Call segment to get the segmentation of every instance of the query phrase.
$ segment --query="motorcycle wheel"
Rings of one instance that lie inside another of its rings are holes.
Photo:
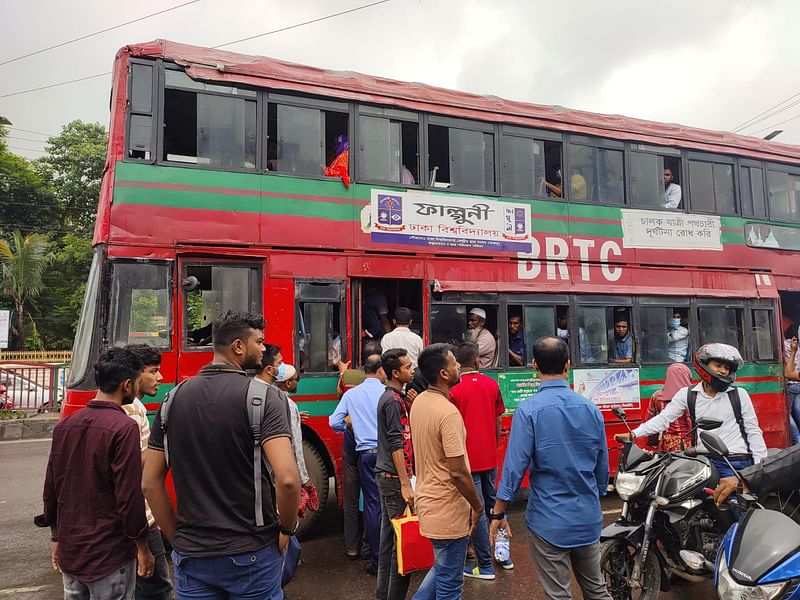
[[[637,549],[622,540],[615,539],[606,541],[601,544],[600,564],[608,591],[614,600],[656,600],[660,592],[662,575],[658,559],[654,552],[649,552],[639,582],[641,586],[639,589],[632,589],[629,584],[629,580],[634,567]]]
[[[779,511],[793,519],[796,523],[800,524],[800,489],[783,493],[774,493],[769,495],[766,499],[762,501],[763,506],[768,509]]]

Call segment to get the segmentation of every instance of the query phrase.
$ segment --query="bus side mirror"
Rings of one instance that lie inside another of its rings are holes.
[[[200,283],[197,277],[193,276],[188,276],[182,280],[182,287],[186,292],[190,292],[195,290],[199,287]]]

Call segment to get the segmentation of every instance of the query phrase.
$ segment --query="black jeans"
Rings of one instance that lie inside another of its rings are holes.
[[[405,600],[409,587],[410,575],[400,576],[397,570],[397,557],[394,531],[390,520],[404,513],[406,506],[400,491],[400,480],[395,478],[385,478],[382,473],[377,473],[376,477],[380,495],[381,513],[380,540],[380,547],[376,592],[376,599],[381,600]]]
[[[169,577],[169,568],[161,534],[157,526],[153,524],[148,531],[148,542],[149,548],[155,559],[154,575],[150,578],[136,577],[136,583],[135,596],[136,600],[171,600],[175,597],[172,584]]]
[[[359,501],[361,493],[361,484],[358,469],[357,455],[343,452],[343,480],[344,499],[343,503],[344,515],[344,529],[345,547],[348,552],[358,552],[362,550],[363,532]]]

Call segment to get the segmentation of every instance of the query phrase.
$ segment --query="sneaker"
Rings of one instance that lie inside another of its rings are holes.
[[[510,557],[507,560],[503,561],[499,561],[495,560],[496,563],[502,568],[506,570],[510,570],[514,568],[514,564]]]
[[[467,577],[486,580],[494,580],[496,577],[496,573],[494,567],[482,567],[476,566],[472,567],[468,565],[464,568],[464,576]]]

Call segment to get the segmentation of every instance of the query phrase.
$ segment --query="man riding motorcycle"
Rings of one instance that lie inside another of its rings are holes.
[[[747,489],[760,496],[764,496],[773,492],[787,492],[800,487],[800,479],[798,475],[800,471],[800,445],[795,445],[765,459],[760,463],[744,469],[739,472],[745,482]],[[732,476],[721,479],[714,493],[714,499],[718,506],[725,501],[731,494],[736,492],[739,482],[736,476]]]
[[[736,469],[743,469],[761,461],[768,453],[749,395],[745,389],[733,386],[736,371],[744,362],[736,347],[720,343],[711,343],[700,347],[694,355],[694,367],[701,379],[699,384],[680,389],[662,412],[639,426],[630,434],[616,434],[615,439],[620,442],[663,432],[688,409],[693,425],[701,418],[722,420],[723,424],[717,433],[731,451],[729,459]],[[734,474],[724,461],[711,459],[723,478]]]

